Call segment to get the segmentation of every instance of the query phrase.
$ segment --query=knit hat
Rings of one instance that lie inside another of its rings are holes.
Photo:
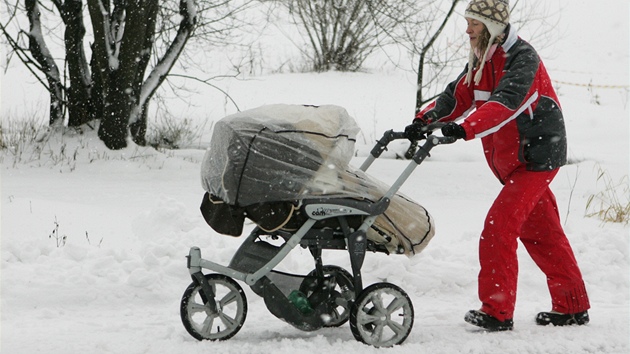
[[[508,0],[472,0],[468,5],[465,11],[465,17],[480,21],[484,24],[490,34],[488,45],[482,57],[480,67],[475,77],[475,83],[478,84],[480,82],[487,55],[496,38],[503,33],[509,22],[509,4]],[[474,51],[471,47],[468,70],[465,82],[469,84],[471,80],[474,60]]]

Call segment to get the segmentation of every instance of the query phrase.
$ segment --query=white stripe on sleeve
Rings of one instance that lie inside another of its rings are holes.
[[[530,97],[514,114],[502,122],[498,125],[480,133],[475,136],[481,138],[485,137],[498,131],[504,126],[513,120],[527,109],[531,109],[531,105],[537,100],[538,96],[538,91],[536,91]]]

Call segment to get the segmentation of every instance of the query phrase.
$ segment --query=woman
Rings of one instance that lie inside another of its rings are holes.
[[[499,331],[512,329],[517,285],[518,266],[516,249],[518,237],[534,261],[546,275],[552,303],[552,311],[539,313],[535,321],[541,325],[583,325],[589,322],[588,310],[590,306],[582,276],[572,250],[561,225],[555,198],[549,187],[559,168],[566,163],[566,136],[562,111],[546,70],[537,53],[532,46],[517,36],[516,31],[509,23],[509,5],[507,0],[473,0],[468,4],[465,14],[471,47],[468,65],[455,81],[451,82],[437,99],[417,114],[413,122],[405,131],[410,139],[417,140],[424,134],[428,123],[437,121],[448,122],[442,129],[442,135],[467,140],[481,138],[486,159],[494,174],[504,186],[487,214],[479,244],[480,271],[478,278],[478,294],[482,304],[480,310],[468,311],[464,321],[488,330]],[[454,122],[463,119],[461,125]]]

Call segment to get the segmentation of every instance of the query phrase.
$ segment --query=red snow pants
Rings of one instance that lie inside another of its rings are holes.
[[[494,202],[487,215],[479,245],[479,257],[481,268],[478,279],[478,294],[482,304],[481,310],[501,321],[513,318],[516,298],[518,269],[517,252],[517,238],[519,238],[534,261],[546,276],[552,304],[552,310],[570,314],[584,311],[590,308],[589,302],[582,276],[570,245],[562,228],[555,198],[548,186],[559,170],[538,172],[528,171],[524,168],[517,168],[505,181],[505,185]]]

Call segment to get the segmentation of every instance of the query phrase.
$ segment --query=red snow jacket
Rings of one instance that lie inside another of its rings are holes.
[[[430,122],[437,120],[447,122],[466,118],[461,125],[466,133],[466,140],[481,138],[486,160],[497,177],[502,183],[517,168],[524,165],[530,171],[552,170],[566,164],[567,145],[564,121],[560,105],[547,72],[535,49],[521,38],[508,26],[506,39],[496,50],[484,67],[481,80],[478,85],[464,83],[467,69],[454,81],[450,83],[442,94],[433,102],[417,114],[415,118]]]

